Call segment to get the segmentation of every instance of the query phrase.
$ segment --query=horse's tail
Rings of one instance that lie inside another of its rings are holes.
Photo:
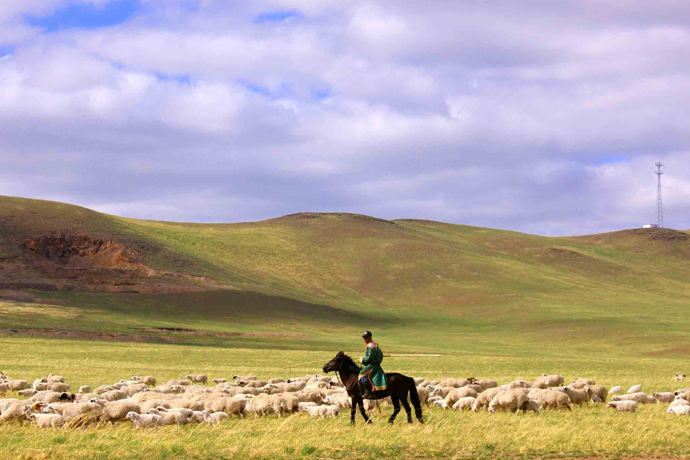
[[[422,423],[423,423],[422,409],[417,389],[415,382],[413,378],[408,377],[408,382],[411,402],[415,410],[415,414],[417,419]]]

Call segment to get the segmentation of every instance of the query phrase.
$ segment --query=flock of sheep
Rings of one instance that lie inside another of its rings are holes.
[[[153,376],[137,376],[93,389],[82,385],[75,394],[62,376],[51,374],[45,378],[38,378],[31,384],[25,380],[9,378],[0,371],[0,395],[10,392],[17,393],[17,398],[0,399],[0,423],[27,420],[43,428],[73,428],[99,422],[131,422],[137,428],[194,423],[218,424],[231,416],[243,417],[249,414],[260,416],[305,413],[313,417],[333,417],[339,415],[341,408],[351,408],[350,398],[336,377],[313,375],[286,380],[275,378],[265,381],[252,376],[236,376],[230,381],[223,378],[214,379],[215,386],[208,386],[208,377],[203,374],[187,375],[184,379],[171,380],[159,386]],[[495,380],[470,378],[430,380],[414,378],[421,403],[446,409],[481,411],[485,409],[490,413],[498,411],[522,412],[555,409],[571,409],[572,405],[600,403],[619,412],[635,412],[640,404],[669,403],[668,414],[690,415],[690,388],[679,389],[673,392],[645,394],[637,384],[623,394],[620,386],[608,389],[589,378],[574,379],[570,385],[564,386],[564,376],[544,374],[532,382],[518,380],[499,386]],[[380,401],[366,400],[364,409],[381,411]],[[675,380],[685,380],[685,375],[676,375]]]

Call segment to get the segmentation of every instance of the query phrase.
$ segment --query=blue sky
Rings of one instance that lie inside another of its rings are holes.
[[[385,218],[419,218],[553,235],[592,233],[640,226],[654,220],[656,208],[655,160],[662,160],[667,167],[664,179],[665,223],[674,228],[690,228],[690,26],[685,19],[690,12],[687,0],[667,0],[658,4],[596,0],[585,2],[424,1],[342,0],[307,2],[300,0],[118,0],[26,0],[0,4],[0,194],[65,201],[120,215],[174,221],[231,222],[264,219],[301,211],[354,212]]]

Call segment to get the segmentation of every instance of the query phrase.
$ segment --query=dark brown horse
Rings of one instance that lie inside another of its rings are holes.
[[[394,411],[389,419],[389,423],[393,423],[400,410],[400,402],[406,410],[408,423],[412,423],[412,415],[410,406],[408,402],[408,394],[415,411],[415,415],[419,422],[423,423],[422,410],[414,379],[398,373],[386,373],[387,385],[386,390],[375,392],[375,399],[390,397],[393,403]],[[364,409],[363,399],[360,393],[358,383],[360,368],[351,358],[340,351],[333,359],[324,365],[323,370],[326,373],[333,371],[338,373],[351,399],[352,404],[351,415],[351,424],[355,423],[356,410],[359,406],[360,412],[366,423],[371,423]]]

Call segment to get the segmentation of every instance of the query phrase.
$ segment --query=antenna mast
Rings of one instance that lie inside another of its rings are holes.
[[[662,229],[664,225],[663,220],[662,190],[661,180],[663,164],[661,161],[658,161],[654,164],[657,168],[656,174],[658,178],[657,185],[657,227]]]

